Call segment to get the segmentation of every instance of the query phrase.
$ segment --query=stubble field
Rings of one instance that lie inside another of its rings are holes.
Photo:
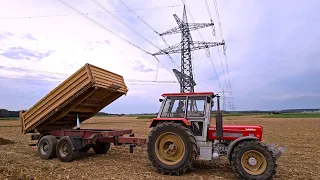
[[[213,179],[211,180],[222,179],[231,180],[236,178],[229,164],[224,158],[217,161],[197,161],[194,165],[194,169],[183,176],[167,176],[159,174],[154,171],[147,157],[146,147],[136,147],[131,155],[129,152],[129,146],[111,146],[110,150],[104,155],[96,155],[91,149],[88,153],[80,155],[76,160],[68,163],[62,163],[57,159],[45,160],[41,160],[38,155],[36,147],[28,146],[31,141],[29,136],[21,133],[20,122],[16,120],[0,120],[0,179],[163,179],[167,180],[176,179],[200,180]],[[225,124],[260,125],[264,127],[263,141],[267,143],[271,143],[275,142],[288,148],[287,152],[278,160],[278,171],[275,179],[282,179],[286,180],[291,179],[320,179],[320,118],[261,118],[257,116],[240,116],[236,117],[226,117],[224,123]],[[136,136],[146,137],[150,130],[148,127],[150,119],[136,119],[133,117],[94,117],[82,124],[82,128],[117,129],[132,129]]]

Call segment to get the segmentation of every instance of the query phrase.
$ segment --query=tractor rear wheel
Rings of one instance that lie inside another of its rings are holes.
[[[194,137],[191,130],[179,123],[169,122],[163,122],[165,123],[160,123],[149,133],[147,146],[147,150],[149,159],[152,163],[153,167],[157,169],[160,173],[165,174],[174,175],[179,175],[184,173],[192,167],[192,165],[196,158],[197,152],[197,145]]]
[[[232,169],[233,169],[239,178],[250,180],[265,180],[272,179],[276,172],[277,165],[276,164],[276,158],[274,157],[272,152],[266,145],[259,141],[253,140],[244,141],[239,143],[234,149],[232,154],[231,165]]]

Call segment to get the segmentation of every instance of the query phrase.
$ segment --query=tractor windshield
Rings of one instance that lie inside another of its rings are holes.
[[[188,102],[187,117],[202,117],[204,116],[205,108],[205,102],[206,98],[204,97],[189,97]]]
[[[185,115],[186,101],[186,97],[167,97],[167,98],[162,111],[160,117],[184,117]]]

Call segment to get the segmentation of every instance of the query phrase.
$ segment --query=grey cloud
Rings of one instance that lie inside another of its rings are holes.
[[[85,43],[92,44],[108,44],[109,46],[110,42],[109,40],[102,40],[100,41],[88,41]]]
[[[10,67],[0,66],[0,69],[11,71],[18,72],[23,72],[21,71],[25,72],[28,71],[22,68]]]
[[[11,47],[3,53],[1,55],[8,58],[18,60],[25,59],[30,60],[34,58],[38,60],[40,60],[47,57],[51,55],[54,51],[50,50],[44,53],[28,49],[21,47]]]
[[[1,96],[0,106],[7,109],[14,110],[28,109],[43,97],[51,90],[59,84],[57,82],[41,81],[40,81],[36,79],[34,80],[18,79],[1,79],[0,77],[0,98]],[[13,103],[14,98],[15,99],[19,99],[19,103]],[[7,85],[10,84],[10,86]]]
[[[143,65],[139,65],[135,67],[132,69],[137,70],[143,72],[151,72],[155,71],[155,70],[148,68],[147,68]]]
[[[39,41],[35,38],[30,34],[26,34],[22,37],[30,40]]]
[[[0,33],[0,40],[8,38],[9,36],[13,36],[13,34],[9,32],[4,32]]]
[[[109,45],[111,43],[107,40],[102,40],[104,41],[97,41],[94,43],[105,43]]]
[[[9,32],[5,32],[3,33],[8,36],[12,36],[15,35]]]
[[[110,42],[107,40],[103,40],[99,41],[88,41],[85,43],[89,44],[89,47],[83,49],[91,51],[94,50],[94,45],[97,44],[103,44],[110,45]]]
[[[134,65],[133,69],[141,72],[152,72],[156,70],[149,68],[148,68],[144,65],[138,60],[136,60],[135,62],[134,60]]]
[[[6,36],[0,33],[0,40],[6,38]]]

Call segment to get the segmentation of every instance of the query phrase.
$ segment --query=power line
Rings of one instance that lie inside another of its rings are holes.
[[[218,55],[219,55],[219,59],[221,64],[222,70],[224,77],[225,80],[226,82],[227,87],[226,85],[227,89],[228,88],[227,79],[225,75],[224,67],[222,61],[220,53],[220,49],[221,48],[217,47]],[[210,20],[213,24],[213,19],[211,13],[207,0],[204,0],[206,5],[207,10],[210,18]],[[216,41],[217,41],[217,36],[216,38],[214,31],[215,33],[215,28],[214,30],[213,26],[210,27],[212,27],[213,35],[214,36]],[[230,91],[230,88],[229,89]]]
[[[0,79],[7,80],[32,80],[41,81],[45,81],[50,82],[48,81],[55,82],[61,82],[65,80],[66,79],[49,78],[42,78],[44,79],[39,78],[17,77],[1,77],[0,75]],[[123,81],[127,81],[129,85],[131,83],[129,82],[133,82],[140,83],[138,82],[157,84],[176,84],[179,82],[175,81],[160,81],[146,80],[130,79],[126,79]]]
[[[175,84],[176,83],[180,83],[176,81],[160,81],[154,80],[156,81],[148,80],[144,80],[130,79],[125,79],[125,81],[131,82],[129,81],[134,82],[147,82],[152,83],[150,82],[157,83],[171,83]]]
[[[219,27],[221,38],[223,38],[223,33],[221,23],[219,11],[218,7],[217,2],[216,0],[213,0],[216,12],[217,19],[218,21]],[[227,59],[227,54],[225,54],[225,60],[227,72],[229,85],[230,93],[231,97],[232,96],[231,85],[229,73],[229,69]]]
[[[139,49],[147,54],[152,54],[150,53],[149,52],[134,44],[128,40],[120,36],[104,26],[99,23],[86,15],[75,8],[71,6],[62,0],[57,0],[62,3],[63,3],[63,4],[71,9],[72,9],[89,20],[91,21],[105,30],[111,33],[124,41],[125,41],[131,45]]]
[[[18,70],[23,72],[32,73],[38,73],[49,74],[54,75],[52,74],[66,76],[70,76],[73,74],[64,73],[60,73],[56,72],[44,71],[34,70],[23,68],[7,67],[3,67],[1,68],[10,71],[10,69],[15,69],[16,71]],[[166,81],[153,80],[149,80],[131,79],[124,79],[125,81],[132,82],[141,82],[158,83],[179,83],[176,81],[170,81],[166,80]],[[50,79],[54,81],[63,81],[62,79],[58,79],[55,77],[48,77],[45,79]],[[0,78],[5,79],[16,79],[18,78],[6,77],[0,77]],[[23,78],[21,79],[25,79],[27,78]],[[26,79],[29,80],[29,78]],[[31,80],[33,80],[32,77]]]
[[[217,4],[217,1],[215,0],[213,0],[215,8],[217,19],[219,26],[219,27],[221,38],[223,38],[223,33],[221,23],[219,12]],[[227,60],[227,56],[225,53],[225,60],[227,72],[229,85],[230,91],[231,94],[231,86],[229,74],[229,70]]]
[[[133,14],[141,21],[152,30],[161,37],[161,38],[168,47],[170,47],[167,43],[163,36],[162,37],[158,31],[157,31],[152,27],[136,13],[135,12],[135,11],[130,8],[123,0],[120,0],[121,3]],[[181,67],[173,61],[179,68]],[[177,59],[179,59],[177,56],[176,54]]]
[[[111,33],[117,37],[121,39],[131,45],[139,49],[147,54],[151,55],[152,54],[147,51],[138,46],[126,39],[120,36],[104,26],[99,23],[93,19],[89,17],[77,9],[73,7],[67,3],[62,0],[57,0],[60,2],[71,9],[75,11],[84,17],[97,25],[103,29]],[[164,66],[156,56],[153,56],[158,63],[159,63],[170,72],[173,74],[173,72],[172,72],[165,66]]]
[[[215,7],[215,9],[216,13],[219,26],[221,37],[223,37],[222,27],[221,24],[219,12],[217,4],[217,1],[215,0],[213,0]]]
[[[148,83],[150,84],[143,83],[145,84],[137,83],[128,83],[128,85],[142,85],[147,86],[160,85],[160,84],[154,84]],[[168,85],[176,85],[174,84],[170,83],[172,84],[165,84]],[[161,84],[161,85],[162,85],[163,84]]]
[[[56,14],[54,15],[45,15],[29,16],[11,17],[1,17],[0,20],[6,20],[21,19],[25,19],[42,18],[60,17],[72,16],[76,16],[80,14]],[[167,6],[153,7],[147,8],[133,9],[131,9],[135,11],[150,10],[166,8],[171,8],[181,6],[183,5],[170,5],[172,6]],[[88,12],[90,13],[85,13],[86,15],[95,14],[104,14],[108,12]],[[115,11],[110,11],[113,12],[128,12],[128,10],[113,10]]]
[[[12,69],[16,69],[23,72],[32,73],[38,73],[51,74],[67,76],[71,76],[73,74],[63,73],[54,72],[46,71],[33,70],[22,68],[14,68]],[[138,82],[146,82],[163,83],[179,83],[176,81],[166,81],[149,80],[130,79],[125,79],[125,81]],[[49,79],[58,80],[56,81],[61,81],[61,78],[60,80],[56,78],[52,77],[48,77]],[[5,68],[7,67],[3,68],[1,68],[9,71],[10,71],[10,68]],[[4,78],[10,79],[10,77],[1,77]]]
[[[161,50],[160,48],[150,41],[145,37],[131,27],[120,19],[120,18],[115,15],[108,10],[101,4],[95,0],[90,0],[93,2],[103,9],[116,19],[119,21],[129,29],[139,36],[152,45],[156,48],[160,50]],[[170,55],[168,53],[167,55],[171,60],[173,63],[174,61]]]

